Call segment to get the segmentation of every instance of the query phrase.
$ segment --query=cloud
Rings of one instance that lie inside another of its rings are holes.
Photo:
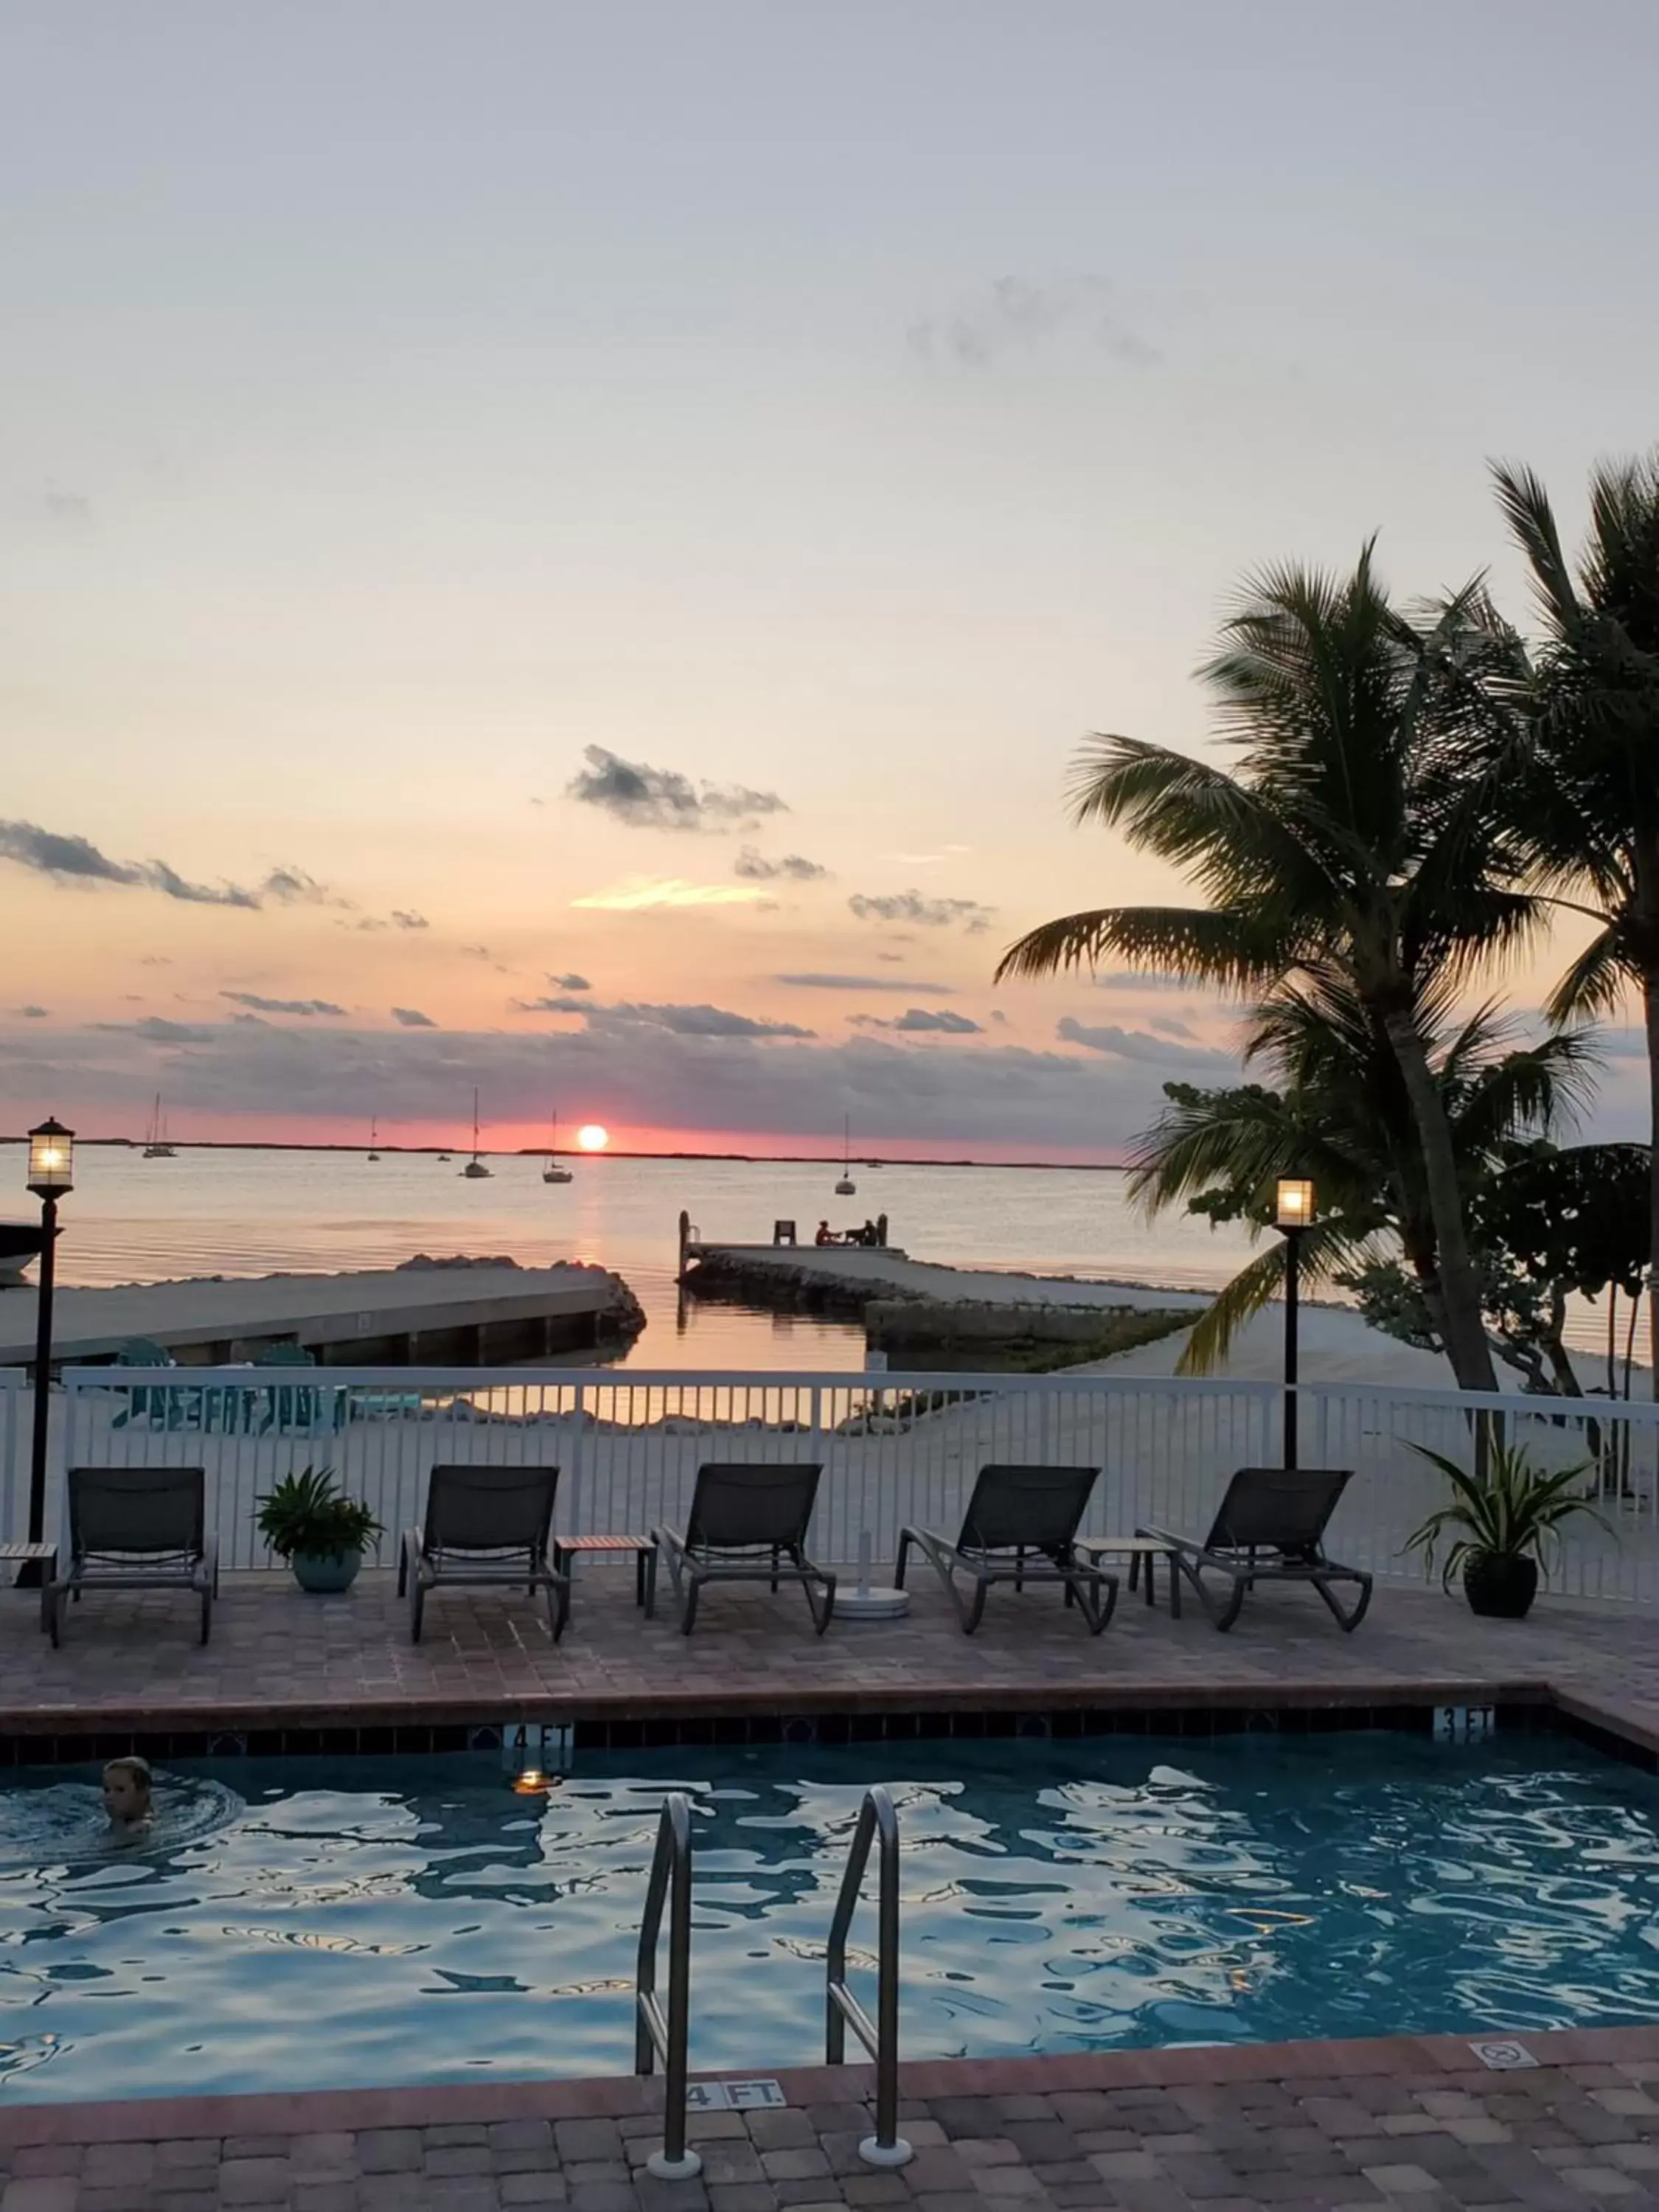
[[[572,908],[611,911],[635,911],[667,908],[712,907],[764,902],[765,894],[758,889],[731,884],[701,885],[679,878],[646,878],[635,877],[608,890],[571,900]]]
[[[151,1021],[100,1030],[15,1024],[0,1061],[0,1097],[15,1117],[50,1094],[67,1120],[127,1106],[137,1091],[154,1087],[140,1050],[185,1048],[191,1112],[213,1117],[269,1111],[274,1096],[295,1125],[356,1127],[390,1097],[407,1121],[455,1127],[475,1082],[483,1085],[495,1118],[542,1127],[552,1089],[585,1119],[696,1133],[754,1132],[758,1140],[821,1140],[836,1110],[848,1110],[870,1147],[890,1139],[969,1152],[1073,1146],[1109,1154],[1152,1123],[1162,1103],[1158,1068],[1054,1048],[1032,1050],[986,1037],[916,1039],[860,1031],[837,1042],[690,1032],[655,1020],[610,1020],[555,1037],[531,1028],[469,1031],[309,1023],[264,1024],[254,1017],[203,1028]]]
[[[341,896],[297,866],[289,865],[272,869],[259,886],[262,896],[281,905],[307,904],[355,912],[355,902]]]
[[[70,881],[151,889],[180,902],[256,909],[261,902],[255,894],[228,883],[216,888],[189,882],[162,860],[123,863],[111,859],[82,836],[50,831],[24,820],[0,820],[0,857],[61,883]]]
[[[514,1000],[509,1003],[516,1012],[576,1014],[583,1017],[591,1030],[652,1026],[684,1037],[805,1040],[817,1035],[812,1030],[785,1022],[750,1017],[708,1004],[650,1004],[630,1002],[605,1005],[578,999],[550,997],[533,1000]]]
[[[561,990],[568,992],[586,992],[592,988],[589,979],[574,972],[556,975],[550,975],[548,980]]]
[[[982,1024],[952,1010],[929,1011],[913,1006],[896,1018],[887,1019],[862,1013],[848,1017],[852,1023],[861,1027],[908,1034],[939,1033],[953,1035],[982,1034]]]
[[[227,1032],[205,1025],[178,1023],[162,1017],[144,1017],[130,1023],[99,1023],[94,1026],[100,1032],[131,1036],[148,1042],[176,1046],[215,1045]]]
[[[459,949],[463,957],[487,961],[493,959],[490,949],[483,944],[462,945]]]
[[[173,963],[170,957],[164,956],[143,956],[139,962],[140,966],[156,968],[172,966]]]
[[[307,1016],[343,1016],[347,1011],[343,1006],[318,999],[304,1000],[278,1000],[244,991],[222,990],[218,996],[257,1012]]]
[[[695,785],[684,773],[629,762],[604,747],[592,744],[583,750],[587,764],[566,787],[567,796],[598,808],[629,826],[678,831],[723,833],[739,827],[750,828],[762,817],[788,811],[785,801],[775,793],[756,791],[742,786]]]
[[[1170,1068],[1221,1075],[1236,1073],[1238,1063],[1232,1056],[1222,1053],[1181,1046],[1144,1030],[1127,1030],[1117,1026],[1087,1026],[1067,1016],[1057,1024],[1056,1035],[1061,1041],[1124,1060],[1151,1063]]]
[[[996,909],[967,898],[925,897],[913,888],[899,894],[878,895],[853,894],[847,902],[851,911],[860,920],[890,922],[906,921],[928,927],[950,927],[960,922],[969,933],[981,933],[988,928]]]
[[[434,1029],[439,1026],[430,1017],[419,1010],[409,1007],[395,1006],[390,1010],[392,1018],[402,1027],[414,1029]]]
[[[391,917],[392,925],[400,929],[409,931],[424,931],[430,926],[427,918],[417,911],[410,909],[393,909]]]
[[[831,872],[825,866],[799,854],[788,854],[773,861],[751,847],[746,846],[740,850],[733,865],[733,873],[744,880],[769,881],[781,878],[803,882],[826,878]]]
[[[67,529],[85,530],[93,525],[95,516],[93,502],[84,495],[58,487],[49,486],[40,496],[40,509],[49,520]]]
[[[954,995],[957,987],[948,983],[905,979],[879,978],[831,973],[783,973],[771,979],[783,987],[851,992],[871,991],[910,994]]]
[[[48,1018],[50,1009],[33,1003],[17,1007],[15,1011],[19,1017],[29,1019]]]
[[[980,372],[1012,357],[1030,356],[1064,339],[1130,367],[1146,368],[1161,362],[1162,354],[1124,319],[1113,285],[1096,275],[1050,284],[1005,275],[946,311],[921,316],[908,329],[906,338],[912,352],[931,369]]]

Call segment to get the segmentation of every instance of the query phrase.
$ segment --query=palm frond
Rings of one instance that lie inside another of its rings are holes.
[[[1621,928],[1616,924],[1599,932],[1572,961],[1547,999],[1545,1012],[1552,1023],[1561,1024],[1576,1018],[1592,1020],[1607,1018],[1616,1011],[1620,997],[1629,984],[1639,979],[1639,971],[1626,950]]]
[[[1534,592],[1556,637],[1565,641],[1578,632],[1583,612],[1546,488],[1533,471],[1522,465],[1499,462],[1492,465],[1500,507],[1513,537],[1528,562]]]
[[[1189,981],[1208,981],[1230,988],[1249,988],[1273,979],[1294,956],[1284,938],[1274,939],[1258,915],[1223,908],[1113,908],[1076,914],[1041,926],[1010,945],[997,964],[994,978],[1042,976],[1095,965],[1108,952],[1133,967]]]

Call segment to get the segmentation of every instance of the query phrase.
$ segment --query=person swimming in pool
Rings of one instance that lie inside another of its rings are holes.
[[[105,1765],[101,1779],[103,1802],[112,1836],[133,1836],[146,1831],[153,1817],[152,1771],[148,1761],[137,1754],[113,1759]]]

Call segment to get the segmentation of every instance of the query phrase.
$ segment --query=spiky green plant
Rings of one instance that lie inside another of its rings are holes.
[[[352,1553],[362,1553],[381,1532],[381,1525],[364,1503],[337,1493],[334,1469],[307,1468],[297,1474],[290,1474],[276,1483],[271,1492],[257,1498],[257,1528],[272,1551],[287,1561],[298,1555],[342,1559]]]
[[[1422,1552],[1426,1572],[1433,1573],[1442,1540],[1456,1532],[1440,1561],[1442,1585],[1449,1589],[1461,1569],[1480,1557],[1533,1558],[1547,1577],[1550,1557],[1559,1552],[1560,1526],[1580,1515],[1587,1515],[1605,1528],[1609,1525],[1577,1485],[1590,1470],[1589,1462],[1552,1472],[1538,1466],[1526,1448],[1493,1440],[1486,1448],[1485,1475],[1469,1472],[1445,1455],[1421,1445],[1410,1447],[1444,1474],[1454,1492],[1452,1503],[1431,1513],[1408,1540],[1407,1549]]]

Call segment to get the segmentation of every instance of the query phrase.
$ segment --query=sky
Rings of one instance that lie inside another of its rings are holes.
[[[1114,1159],[1156,1110],[1165,1080],[1225,1081],[1237,1066],[1232,1018],[1206,997],[1125,976],[992,986],[1000,950],[1053,914],[1176,890],[1114,833],[1067,825],[1064,780],[1081,739],[1106,729],[1202,750],[1210,730],[1193,675],[1242,572],[1283,556],[1341,564],[1373,531],[1392,585],[1415,596],[1487,568],[1508,611],[1527,614],[1486,477],[1493,455],[1538,467],[1576,533],[1590,464],[1658,440],[1659,291],[1645,282],[1656,180],[1649,107],[1659,26],[1649,0],[1396,0],[1387,15],[1312,0],[398,0],[265,9],[210,0],[10,0],[0,21],[0,1128],[54,1111],[87,1133],[140,1133],[159,1090],[175,1138],[453,1139],[477,1084],[491,1141],[533,1142],[552,1110],[641,1148],[832,1149],[850,1115],[855,1147],[949,1157]],[[1615,1036],[1595,1133],[1641,1133],[1640,1064]],[[1532,1006],[1570,940],[1503,986]]]

